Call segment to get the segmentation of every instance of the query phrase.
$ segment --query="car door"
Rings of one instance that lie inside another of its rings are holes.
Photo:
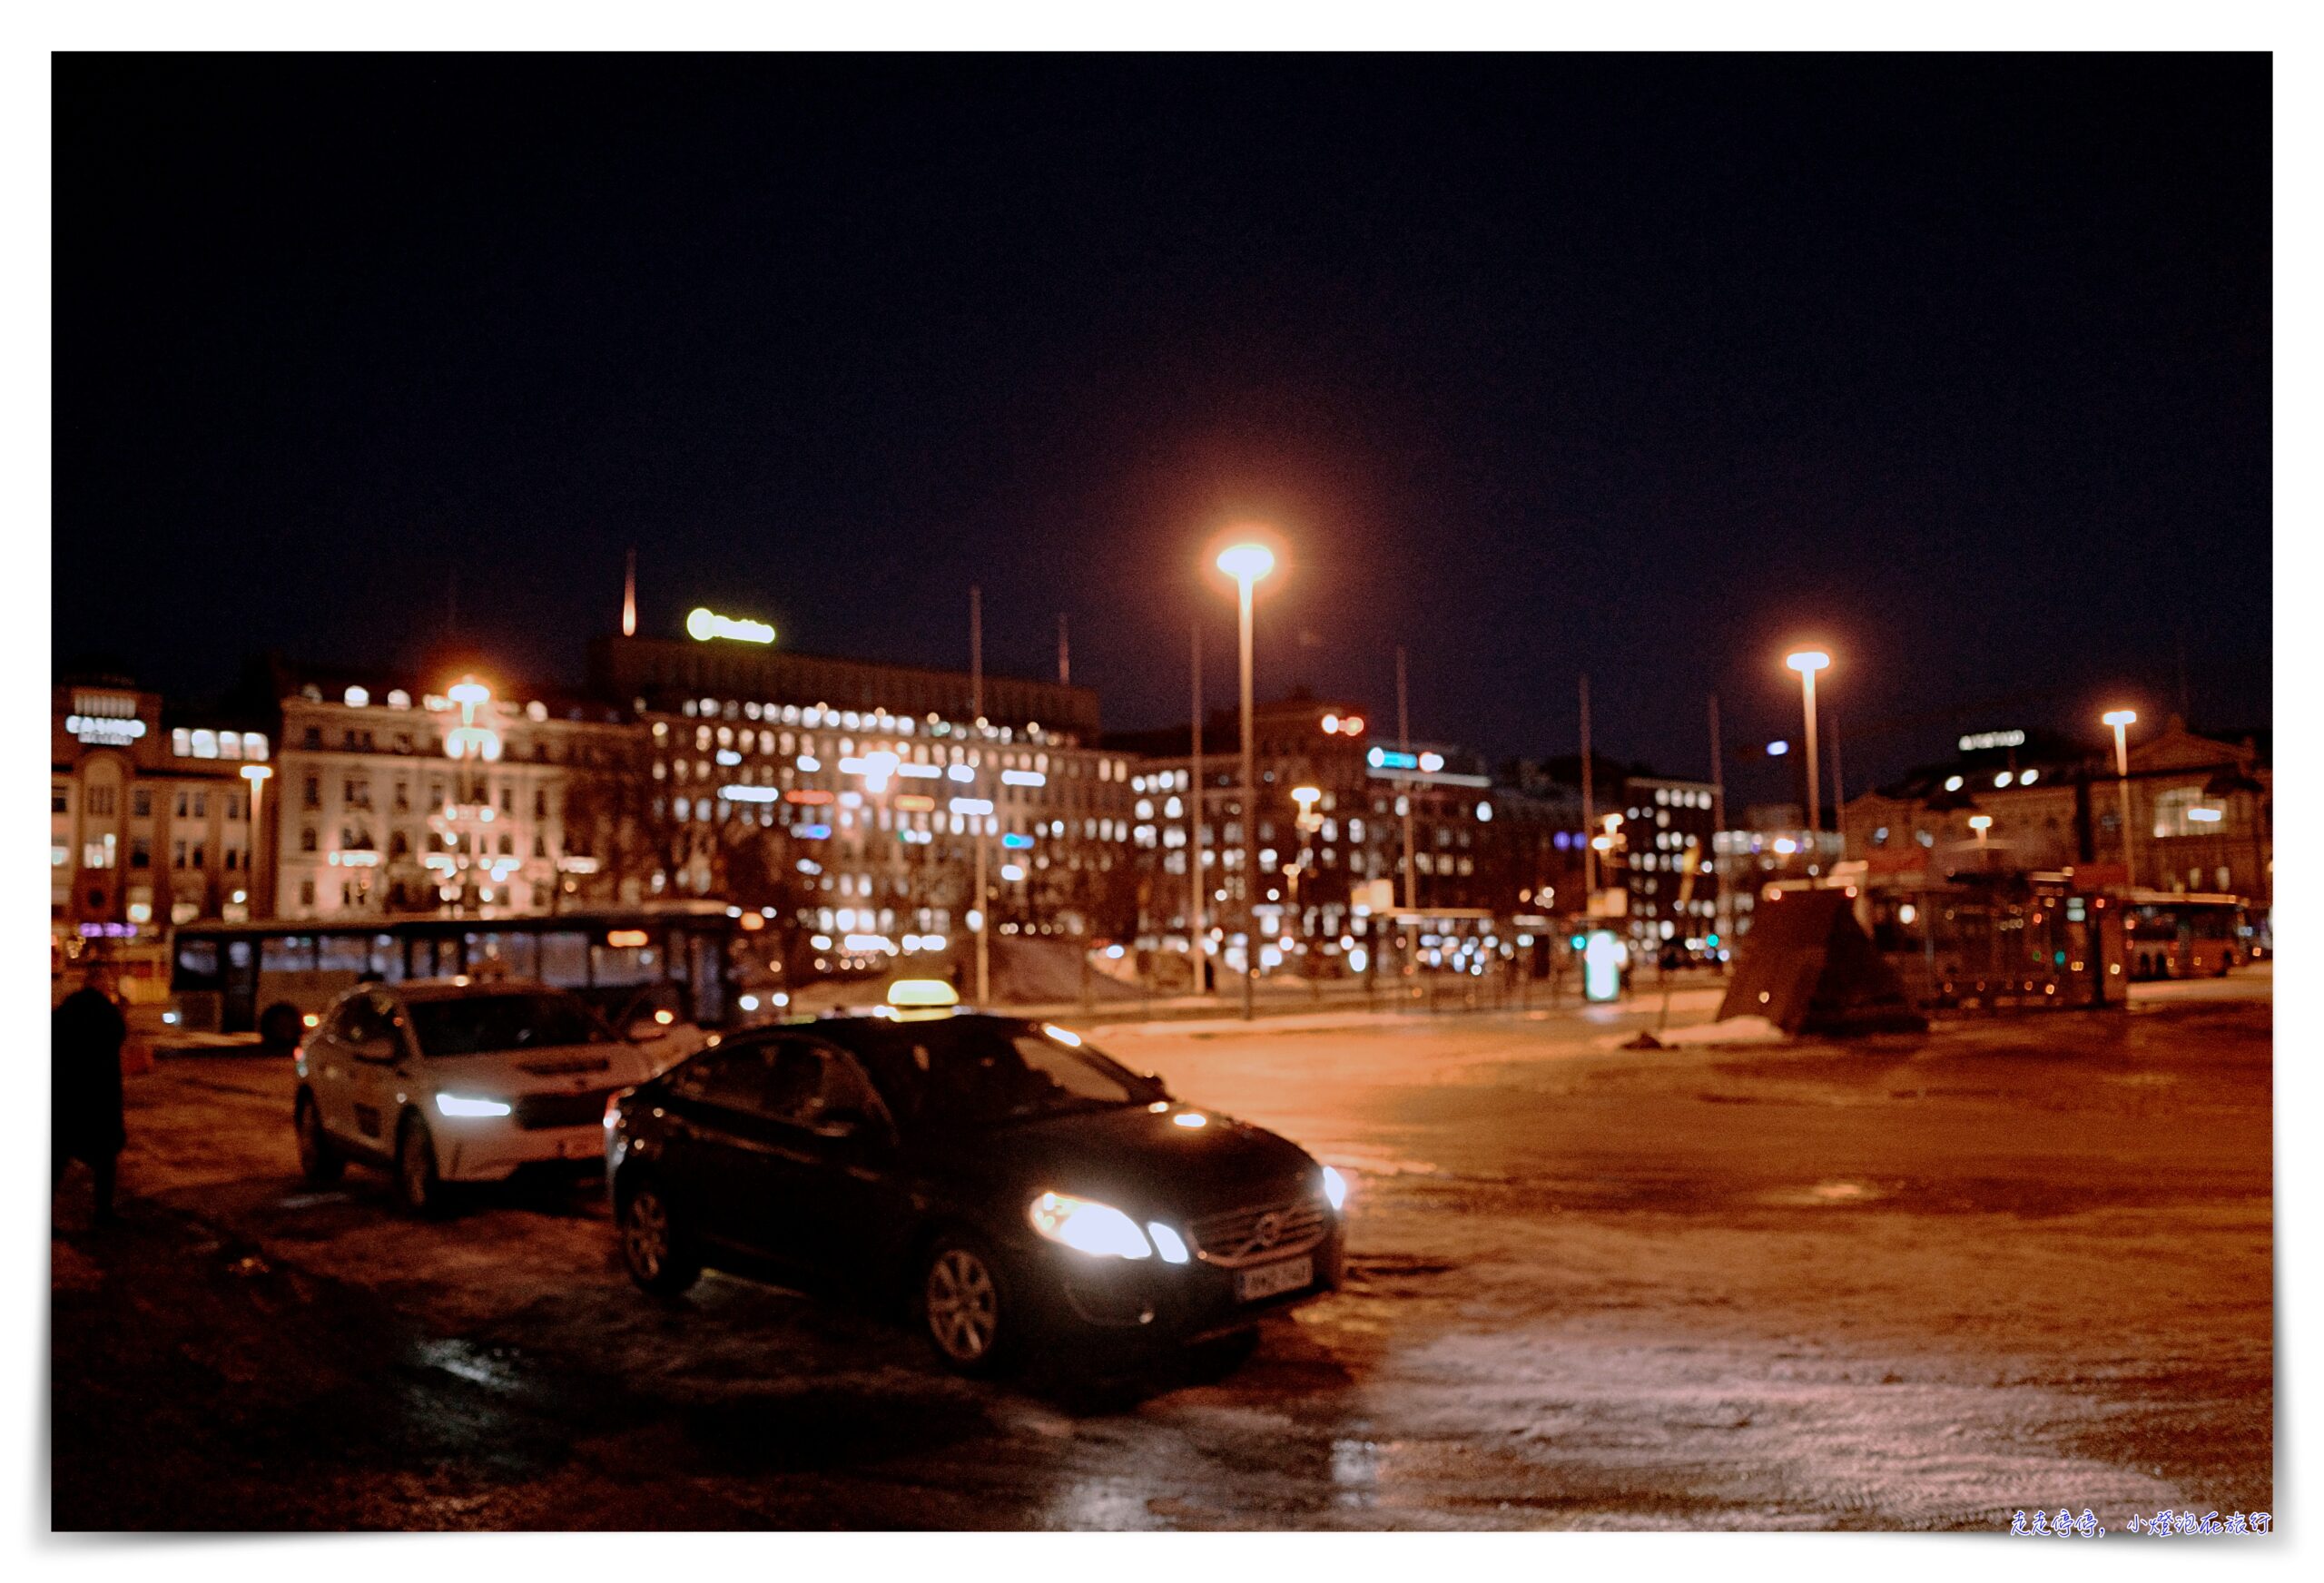
[[[671,1076],[661,1120],[664,1156],[662,1168],[674,1209],[700,1234],[718,1243],[755,1254],[772,1254],[763,1202],[776,1174],[772,1155],[787,1133],[774,1126],[776,1047],[771,1039],[760,1038],[731,1043],[691,1059]]]
[[[325,1013],[318,1027],[302,1042],[309,1086],[326,1132],[343,1139],[355,1137],[354,1098],[356,1083],[354,1057],[342,1031],[352,1002],[343,1000]]]
[[[364,1146],[381,1152],[393,1151],[403,1095],[409,1086],[406,1076],[406,1043],[400,1011],[391,997],[376,990],[351,995],[344,1004],[340,1039],[349,1058],[353,1137]]]
[[[789,1191],[790,1221],[803,1263],[855,1281],[891,1269],[911,1228],[909,1191],[902,1170],[897,1127],[880,1095],[853,1057],[835,1046],[804,1036],[791,1036],[784,1040],[812,1064],[813,1097],[795,1114],[799,1151],[806,1157]]]

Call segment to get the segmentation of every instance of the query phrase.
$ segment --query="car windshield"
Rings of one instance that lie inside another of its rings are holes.
[[[561,994],[509,992],[409,1002],[407,1009],[422,1052],[428,1057],[448,1057],[609,1041],[611,1035],[576,998]]]
[[[1158,1087],[1088,1046],[1074,1045],[1034,1025],[998,1018],[967,1016],[876,1025],[849,1042],[856,1047],[893,1111],[922,1120],[991,1124],[1148,1103],[1158,1095]]]

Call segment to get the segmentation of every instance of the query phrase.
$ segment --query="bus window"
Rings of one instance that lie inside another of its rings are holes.
[[[172,989],[181,991],[199,991],[216,990],[222,987],[219,961],[219,943],[212,939],[182,939],[178,943],[172,977]]]
[[[261,973],[313,971],[315,968],[315,941],[312,936],[298,935],[264,939],[261,946],[260,968]]]
[[[359,976],[369,969],[369,957],[367,941],[362,936],[333,932],[317,936],[317,969],[327,972],[344,972]]]
[[[576,931],[561,931],[539,936],[537,976],[545,982],[560,988],[576,988],[586,987],[588,983],[589,956],[587,936]]]
[[[367,970],[383,981],[392,983],[400,982],[404,976],[404,958],[400,941],[391,934],[378,934],[371,938]]]
[[[628,987],[656,982],[661,977],[661,953],[652,946],[611,946],[600,943],[591,947],[591,983],[599,987]]]
[[[536,937],[528,932],[513,930],[506,932],[471,933],[466,936],[469,970],[478,974],[497,972],[509,976],[534,977],[537,970]]]
[[[719,933],[697,930],[679,937],[691,944],[692,963],[691,982],[693,1019],[700,1026],[707,1027],[720,1026],[725,1018],[724,970],[725,966],[724,942]]]

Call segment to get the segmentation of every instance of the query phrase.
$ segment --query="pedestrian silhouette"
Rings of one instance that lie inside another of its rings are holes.
[[[82,988],[66,997],[52,1012],[52,1188],[60,1185],[68,1161],[78,1158],[89,1167],[94,1180],[95,1222],[112,1221],[117,1158],[125,1143],[121,1055],[127,1030],[124,1018],[112,998],[109,970],[99,966],[89,970]]]

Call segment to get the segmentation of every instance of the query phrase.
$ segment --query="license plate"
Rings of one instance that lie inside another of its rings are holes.
[[[1314,1278],[1313,1258],[1300,1258],[1238,1272],[1236,1278],[1236,1295],[1239,1302],[1252,1302],[1297,1290],[1311,1283]]]

